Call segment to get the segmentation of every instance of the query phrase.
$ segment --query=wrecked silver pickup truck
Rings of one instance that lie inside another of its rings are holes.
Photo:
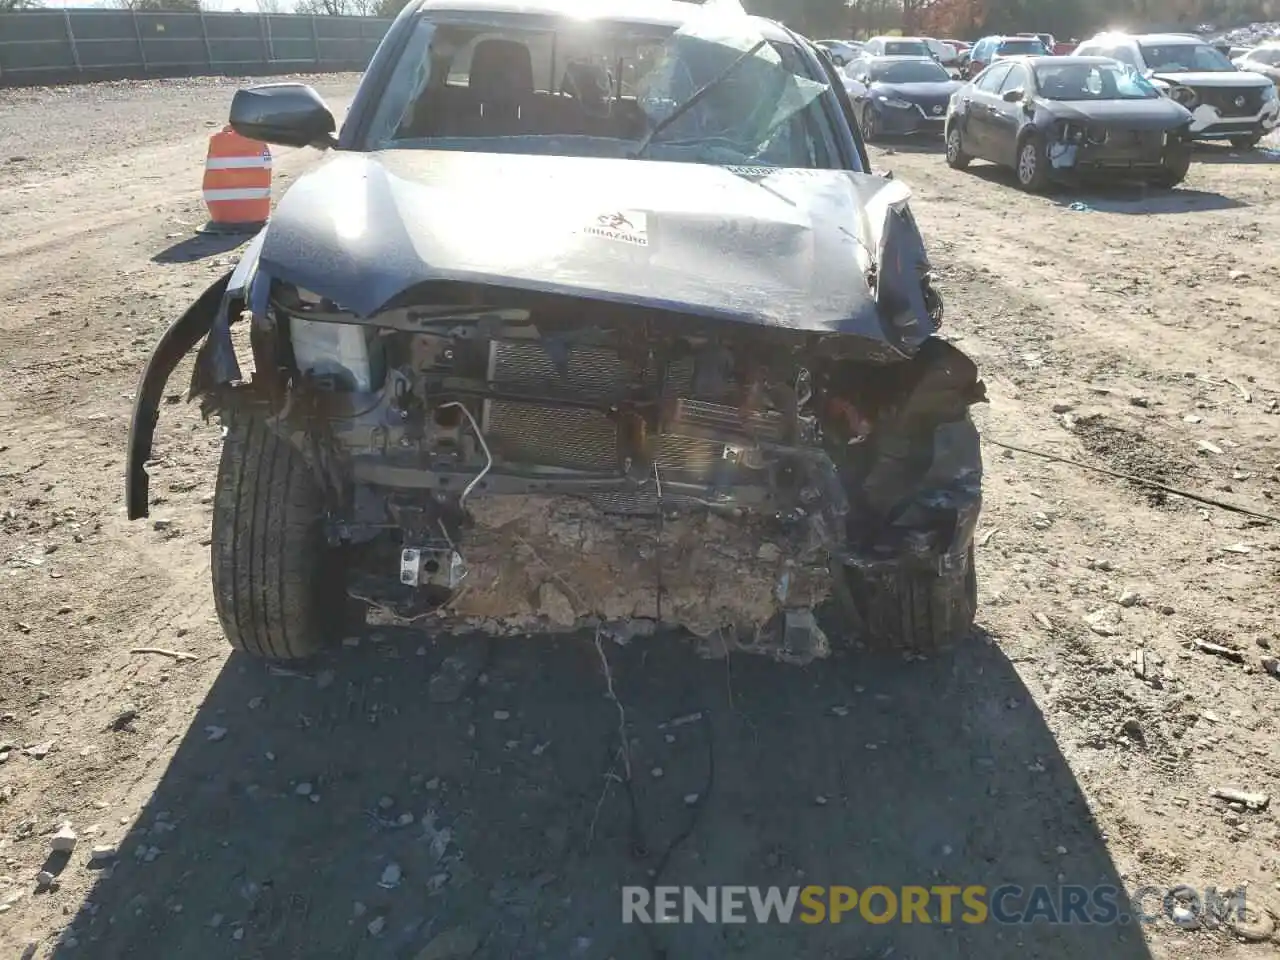
[[[149,513],[147,465],[166,381],[181,358],[199,345],[189,392],[226,427],[213,507],[212,576],[217,612],[233,647],[267,658],[304,658],[333,641],[352,598],[406,619],[513,634],[591,626],[630,633],[668,623],[724,644],[802,663],[828,652],[829,636],[911,647],[946,644],[970,632],[976,600],[971,538],[980,508],[981,458],[968,407],[986,396],[972,362],[936,334],[943,311],[904,185],[870,173],[841,82],[810,43],[776,23],[688,3],[645,1],[586,18],[559,5],[416,0],[399,16],[368,69],[341,132],[316,92],[299,84],[270,84],[237,92],[230,121],[241,134],[276,144],[332,148],[332,155],[293,185],[232,273],[211,286],[164,335],[141,378],[129,443],[127,497],[131,519]]]

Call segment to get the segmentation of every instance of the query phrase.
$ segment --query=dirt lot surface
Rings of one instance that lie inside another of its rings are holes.
[[[782,958],[1266,958],[1279,949],[1219,926],[881,924],[623,927],[621,884],[1020,884],[1247,886],[1250,905],[1280,910],[1278,679],[1261,662],[1280,651],[1280,527],[996,444],[1017,444],[1280,516],[1280,153],[1204,150],[1185,188],[1165,195],[1124,188],[1028,198],[989,166],[952,173],[933,149],[875,150],[876,162],[912,185],[949,305],[946,331],[980,362],[992,401],[976,412],[987,443],[987,503],[979,538],[980,632],[956,654],[911,663],[854,650],[802,670],[748,658],[699,660],[676,638],[602,649],[630,731],[631,788],[619,784],[618,716],[593,642],[433,640],[399,629],[369,629],[324,664],[291,673],[230,655],[213,616],[206,549],[219,430],[177,399],[187,371],[175,377],[157,441],[152,522],[125,522],[121,478],[131,394],[157,335],[235,256],[228,244],[191,239],[205,217],[198,190],[207,135],[223,122],[234,82],[172,81],[0,93],[0,747],[0,955],[111,958]],[[1213,798],[1219,786],[1271,795],[1262,811]],[[276,182],[286,184],[317,157],[281,151]],[[335,105],[346,106],[353,77],[316,80]],[[64,821],[80,836],[71,855],[50,852]],[[460,683],[439,674],[447,656],[461,657]]]

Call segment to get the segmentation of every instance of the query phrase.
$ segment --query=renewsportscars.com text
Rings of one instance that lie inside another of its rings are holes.
[[[878,885],[864,887],[810,885],[786,887],[725,886],[700,888],[671,886],[622,888],[623,923],[792,923],[819,924],[840,922],[939,924],[1028,924],[1032,923],[1077,924],[1155,923],[1163,918],[1184,922],[1187,915],[1244,916],[1244,890],[1239,888],[1220,892],[1212,886],[1200,892],[1187,886],[1169,887],[1145,886],[1130,892],[1116,886],[1042,885],[1026,888],[1016,885],[944,885],[891,887]]]

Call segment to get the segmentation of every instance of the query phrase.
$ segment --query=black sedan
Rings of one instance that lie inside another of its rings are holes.
[[[880,137],[921,133],[942,134],[950,98],[964,84],[951,78],[947,71],[934,59],[923,57],[886,56],[864,59],[858,63],[846,85],[865,141],[874,141]]]
[[[982,72],[953,96],[946,120],[946,160],[951,167],[962,170],[975,157],[1012,168],[1022,189],[1040,191],[1053,179],[1086,172],[1120,171],[1159,187],[1171,188],[1185,180],[1191,162],[1190,111],[1163,95],[1138,73],[1107,57],[1024,57],[999,61]]]

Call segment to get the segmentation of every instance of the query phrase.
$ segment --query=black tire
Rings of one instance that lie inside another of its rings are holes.
[[[229,416],[215,489],[211,547],[211,569],[216,612],[231,646],[258,658],[291,661],[312,656],[330,645],[335,624],[341,622],[343,606],[336,576],[336,555],[324,538],[322,496],[310,468],[299,452],[280,439],[256,416],[238,413]]]
[[[946,162],[951,169],[964,170],[969,166],[973,158],[963,150],[963,142],[961,126],[957,123],[949,126],[945,135],[946,155]]]
[[[882,568],[842,567],[843,577],[837,581],[836,600],[846,626],[871,648],[930,653],[954,647],[972,635],[977,606],[977,584],[973,544],[970,544],[961,569],[939,573],[936,569],[899,565],[887,565]]]
[[[1163,158],[1162,170],[1151,178],[1150,183],[1154,186],[1161,189],[1173,189],[1182,183],[1188,175],[1192,161],[1192,151],[1189,145],[1170,152]]]
[[[1014,165],[1015,176],[1020,187],[1025,191],[1031,193],[1039,193],[1044,191],[1049,181],[1049,165],[1043,140],[1037,133],[1029,133],[1018,142]]]
[[[1259,144],[1262,138],[1262,134],[1249,134],[1251,135],[1239,136],[1229,138],[1229,142],[1232,147],[1237,150],[1244,151],[1251,150]]]
[[[880,139],[880,135],[875,111],[872,108],[868,107],[864,109],[861,118],[861,125],[863,140],[868,143],[874,143]]]

